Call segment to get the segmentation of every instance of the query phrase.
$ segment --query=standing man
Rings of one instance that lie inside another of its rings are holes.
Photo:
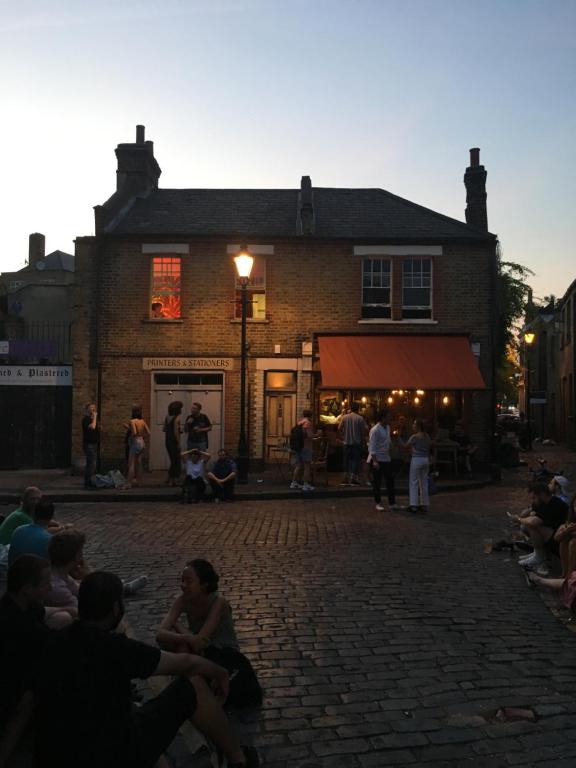
[[[344,415],[340,421],[338,428],[339,435],[343,442],[344,464],[345,475],[342,485],[360,485],[359,474],[363,446],[365,445],[367,433],[367,427],[364,419],[359,413],[359,403],[354,401],[351,405],[351,412]]]
[[[394,478],[390,454],[391,440],[388,411],[382,410],[378,416],[378,421],[370,431],[369,436],[369,461],[372,471],[372,480],[376,510],[383,512],[384,508],[381,502],[381,490],[382,478],[385,477],[389,505],[391,510],[396,509]]]
[[[98,415],[95,404],[88,404],[85,410],[85,414],[82,420],[82,426],[83,448],[86,459],[84,478],[84,488],[88,489],[92,487],[91,478],[95,471],[96,463],[98,440],[99,442],[99,428],[97,420]]]
[[[185,424],[187,432],[187,450],[195,449],[206,453],[208,449],[208,432],[212,430],[212,425],[207,415],[202,413],[202,405],[196,401],[192,406],[191,413],[187,418]]]
[[[290,440],[290,448],[293,454],[293,462],[295,466],[293,475],[293,479],[290,486],[290,490],[314,491],[314,487],[311,484],[311,465],[313,454],[313,439],[315,435],[312,422],[312,411],[306,408],[302,413],[302,417],[291,431]]]

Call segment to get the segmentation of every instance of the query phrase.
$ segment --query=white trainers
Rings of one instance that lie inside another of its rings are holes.
[[[302,490],[303,488],[303,486],[299,483],[295,481],[292,481],[290,485],[290,490]]]
[[[530,553],[522,556],[518,559],[518,563],[523,564],[535,561],[536,559],[536,554],[534,551]]]
[[[302,484],[301,490],[306,492],[310,492],[315,490],[313,486],[307,483],[306,482],[303,486]]]
[[[534,572],[538,575],[542,577],[548,577],[550,572],[549,569],[548,564],[544,561],[543,561],[536,567],[534,567]]]
[[[378,511],[384,511],[385,509],[385,507],[384,506],[380,504],[376,504],[375,509]]]

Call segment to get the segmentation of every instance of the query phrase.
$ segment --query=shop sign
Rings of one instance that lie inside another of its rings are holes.
[[[0,366],[0,386],[71,386],[73,377],[72,372],[73,370],[71,366],[14,366],[10,365],[8,366]]]
[[[234,358],[211,358],[207,357],[189,358],[159,358],[143,358],[143,370],[149,371],[184,370],[206,370],[229,371],[234,370]]]

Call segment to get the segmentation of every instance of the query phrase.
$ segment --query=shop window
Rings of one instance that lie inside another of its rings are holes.
[[[431,259],[411,258],[403,260],[402,317],[408,319],[430,319],[432,315],[432,297],[431,293],[432,279],[432,264]]]
[[[391,318],[391,264],[389,259],[375,258],[363,258],[362,285],[362,318]]]
[[[173,256],[155,256],[152,260],[152,270],[150,312],[151,319],[179,319],[181,315],[181,258]]]
[[[247,318],[255,320],[262,320],[266,319],[266,261],[264,256],[255,256],[250,279],[247,288]],[[236,299],[235,306],[235,319],[241,319],[242,315],[242,288],[237,274],[235,280]]]

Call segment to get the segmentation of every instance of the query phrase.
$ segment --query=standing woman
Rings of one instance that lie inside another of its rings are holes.
[[[129,423],[129,438],[128,475],[128,482],[137,486],[141,471],[141,461],[145,447],[145,437],[150,435],[150,430],[147,424],[142,418],[142,408],[136,405],[132,409],[132,417]]]
[[[411,450],[411,458],[409,474],[409,511],[414,512],[420,511],[427,512],[429,505],[428,474],[429,476],[430,462],[429,457],[432,444],[430,436],[425,431],[422,419],[416,419],[413,423],[413,433],[404,445]]]
[[[180,420],[180,416],[184,404],[180,401],[174,401],[168,405],[168,414],[165,419],[163,428],[165,435],[165,446],[170,458],[170,465],[166,482],[167,485],[178,486],[181,475],[180,436],[181,431]]]

